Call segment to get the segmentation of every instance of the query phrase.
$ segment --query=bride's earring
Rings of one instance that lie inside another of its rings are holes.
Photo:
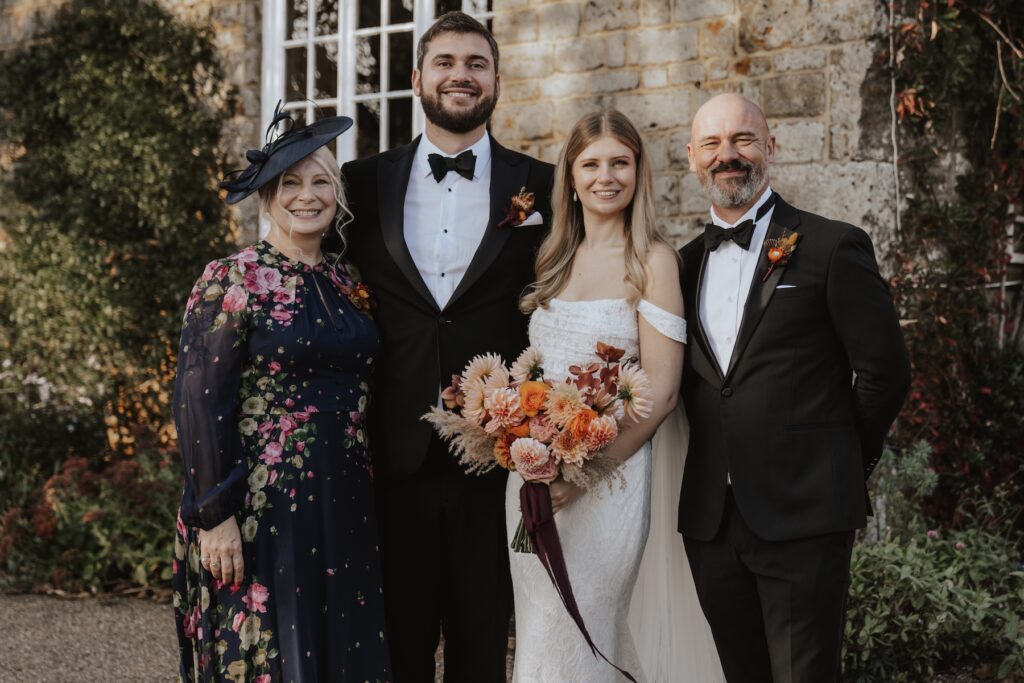
[[[573,198],[573,202],[576,203],[578,202],[578,199],[576,191],[574,189],[572,197]]]

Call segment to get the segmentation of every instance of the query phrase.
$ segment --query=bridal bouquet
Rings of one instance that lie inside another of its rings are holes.
[[[633,676],[610,661],[593,643],[576,603],[556,527],[548,484],[558,477],[587,489],[616,470],[616,464],[601,453],[618,436],[620,424],[627,417],[638,422],[650,415],[652,404],[650,382],[636,363],[621,363],[624,351],[598,341],[595,352],[601,362],[569,366],[570,377],[554,381],[544,375],[542,353],[529,346],[508,369],[498,354],[475,356],[460,376],[453,376],[451,385],[441,395],[446,409],[434,407],[423,416],[450,445],[451,450],[469,472],[483,473],[499,466],[519,473],[525,481],[519,492],[522,517],[512,543],[513,550],[537,553],[567,610],[594,653],[634,682]]]
[[[451,449],[468,472],[483,473],[497,466],[519,473],[527,483],[548,484],[559,476],[585,489],[614,472],[617,465],[602,457],[600,452],[616,438],[623,418],[639,421],[650,415],[651,405],[649,378],[637,364],[621,362],[624,351],[597,341],[596,354],[601,362],[569,366],[570,377],[555,381],[545,376],[542,353],[529,346],[508,369],[497,354],[477,355],[442,394],[445,409],[436,406],[423,416],[451,445]],[[533,552],[521,521],[513,541],[513,548],[521,552]]]

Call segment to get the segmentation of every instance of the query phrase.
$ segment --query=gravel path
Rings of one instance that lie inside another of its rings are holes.
[[[137,599],[108,597],[71,599],[34,595],[0,595],[0,645],[0,683],[128,683],[174,683],[177,679],[178,654],[171,606]],[[510,651],[508,665],[510,677],[512,659]]]
[[[171,606],[135,599],[115,598],[66,599],[33,595],[0,595],[0,660],[0,682],[5,683],[159,682],[172,683],[177,680],[177,650]]]

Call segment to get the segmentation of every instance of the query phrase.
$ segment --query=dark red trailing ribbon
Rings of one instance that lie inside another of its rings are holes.
[[[524,524],[536,553],[560,596],[566,609],[576,624],[594,654],[600,657],[629,680],[636,683],[635,678],[628,672],[611,662],[595,645],[585,625],[574,596],[554,519],[551,499],[548,485],[534,482],[525,482],[520,490],[520,503]]]

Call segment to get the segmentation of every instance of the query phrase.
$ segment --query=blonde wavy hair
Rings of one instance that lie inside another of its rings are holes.
[[[555,172],[552,199],[552,228],[539,249],[535,265],[536,279],[521,299],[520,310],[527,314],[539,307],[547,307],[549,301],[566,287],[577,250],[585,235],[582,205],[573,199],[572,168],[576,159],[587,147],[602,137],[609,136],[622,143],[633,152],[637,167],[635,192],[632,202],[626,207],[624,229],[626,240],[625,255],[627,298],[631,305],[636,305],[644,292],[647,280],[644,266],[650,251],[658,242],[671,246],[658,229],[655,216],[651,167],[641,136],[629,119],[619,111],[611,109],[585,115],[573,127],[559,157]]]
[[[340,241],[339,255],[345,252],[346,240],[343,228],[354,219],[349,209],[339,166],[335,157],[328,147],[320,147],[307,157],[313,160],[329,178],[331,183],[336,202],[336,212],[331,226],[335,231]],[[284,176],[287,171],[258,189],[261,212],[269,216],[273,204],[278,201],[279,192]],[[285,235],[291,240],[290,226],[280,226]]]

